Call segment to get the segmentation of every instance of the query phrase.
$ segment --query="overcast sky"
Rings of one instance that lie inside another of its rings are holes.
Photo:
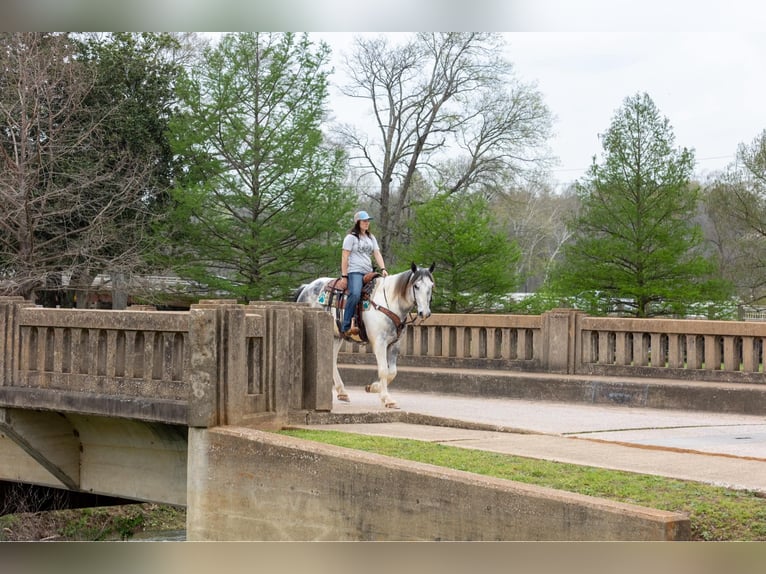
[[[523,82],[535,82],[556,119],[552,150],[561,160],[553,175],[562,183],[578,179],[601,151],[598,135],[606,131],[625,98],[646,91],[673,127],[677,146],[695,149],[698,176],[723,168],[734,159],[738,144],[749,143],[766,128],[766,1],[758,0],[261,0],[252,3],[239,0],[132,0],[9,0],[2,24],[23,29],[183,31],[247,31],[313,31],[325,38],[338,34],[331,44],[337,55],[348,43],[354,31],[492,31],[505,33],[509,41],[508,57]],[[340,120],[348,108],[334,110]]]
[[[766,128],[766,30],[722,31],[530,32],[504,33],[508,43],[507,57],[514,65],[518,79],[526,83],[535,83],[555,118],[551,150],[561,160],[552,175],[561,186],[582,176],[595,155],[600,161],[602,150],[598,136],[608,129],[615,113],[623,104],[625,98],[643,92],[648,93],[663,115],[668,118],[675,134],[677,147],[694,148],[698,175],[702,177],[733,162],[739,143],[749,143]],[[317,38],[329,42],[337,59],[350,49],[352,33],[316,33]],[[335,106],[336,120],[354,122],[352,107]]]

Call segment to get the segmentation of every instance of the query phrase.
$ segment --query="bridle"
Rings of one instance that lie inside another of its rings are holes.
[[[381,312],[391,319],[394,324],[396,331],[396,338],[399,339],[407,324],[414,324],[417,319],[417,313],[413,311],[409,311],[405,316],[403,320],[395,313],[388,308],[377,304],[371,297],[369,300],[371,306],[375,309]],[[415,292],[415,285],[416,281],[411,282],[413,301],[417,303]],[[385,288],[383,290],[383,296],[387,306],[389,305]]]

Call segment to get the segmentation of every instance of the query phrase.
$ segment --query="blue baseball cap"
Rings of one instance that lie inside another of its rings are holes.
[[[357,212],[354,216],[354,223],[355,223],[361,220],[371,220],[373,219],[366,211],[362,210]]]

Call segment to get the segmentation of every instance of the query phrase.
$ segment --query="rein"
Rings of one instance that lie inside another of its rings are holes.
[[[408,323],[414,324],[416,317],[415,313],[411,311],[406,314],[404,321],[396,314],[389,309],[378,304],[370,298],[369,301],[370,305],[375,309],[381,312],[391,319],[396,329],[397,339],[401,337],[402,332]],[[384,287],[383,292],[384,298],[388,304],[386,291]]]

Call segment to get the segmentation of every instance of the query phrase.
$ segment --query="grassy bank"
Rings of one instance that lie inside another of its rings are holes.
[[[144,503],[127,505],[21,513],[0,516],[0,541],[82,541],[127,540],[145,532],[172,531],[185,529],[186,513],[183,507]]]
[[[762,494],[735,490],[687,481],[527,458],[483,451],[465,449],[420,441],[369,436],[326,430],[289,430],[282,433],[302,438],[480,474],[663,510],[686,513],[690,517],[693,539],[700,541],[766,541],[766,499]]]

